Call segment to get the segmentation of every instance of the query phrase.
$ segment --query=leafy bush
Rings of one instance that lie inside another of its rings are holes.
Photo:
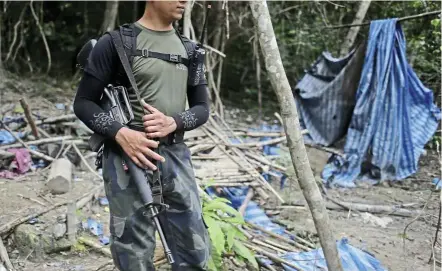
[[[223,255],[234,255],[239,262],[244,262],[244,260],[258,270],[258,264],[253,253],[241,242],[247,240],[247,238],[237,227],[244,224],[245,222],[242,216],[239,212],[229,205],[230,202],[224,198],[217,197],[213,199],[208,199],[207,197],[203,197],[203,213],[204,219],[207,225],[211,241],[211,258],[209,264],[209,269],[212,271],[223,270]]]

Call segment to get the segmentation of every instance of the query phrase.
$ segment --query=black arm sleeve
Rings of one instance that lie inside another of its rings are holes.
[[[188,88],[187,94],[189,105],[189,109],[183,112],[177,114],[173,116],[174,119],[177,125],[176,131],[187,131],[192,130],[204,124],[208,120],[210,112],[209,103],[208,92],[207,85],[201,84],[196,86]]]
[[[105,35],[99,39],[92,52],[86,65],[84,74],[80,82],[74,102],[73,106],[74,112],[79,119],[88,127],[93,131],[108,138],[114,139],[119,129],[123,127],[121,124],[115,121],[110,117],[109,113],[101,109],[99,105],[99,101],[103,93],[104,87],[111,83],[111,79],[115,72],[118,59],[109,35]]]

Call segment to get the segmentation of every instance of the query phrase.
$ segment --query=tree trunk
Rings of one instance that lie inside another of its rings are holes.
[[[350,28],[344,41],[341,47],[340,54],[341,57],[345,56],[349,52],[355,41],[358,33],[360,29],[360,26],[357,26]],[[359,8],[353,21],[352,24],[361,24],[363,21],[370,5],[371,1],[369,0],[367,1],[361,1],[359,7]]]
[[[118,13],[118,9],[119,3],[118,1],[107,1],[105,10],[104,15],[104,19],[100,30],[100,34],[102,34],[106,32],[106,31],[110,31],[114,30],[117,17]]]
[[[255,0],[249,2],[251,9],[255,26],[257,31],[266,69],[272,86],[276,94],[278,99],[289,149],[294,168],[298,181],[310,210],[317,230],[327,263],[328,270],[333,271],[343,271],[342,267],[325,204],[315,180],[313,173],[310,166],[300,127],[296,105],[291,90],[282,62],[271,20],[268,8],[265,0]]]

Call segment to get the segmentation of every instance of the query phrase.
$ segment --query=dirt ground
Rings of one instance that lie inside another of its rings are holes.
[[[437,153],[429,153],[421,159],[419,172],[405,181],[391,186],[386,183],[370,187],[361,187],[350,189],[336,189],[328,190],[329,197],[342,201],[378,205],[378,204],[389,205],[416,204],[410,209],[417,210],[422,209],[425,204],[424,214],[418,219],[414,217],[404,217],[382,214],[371,214],[380,219],[380,222],[366,213],[360,213],[353,211],[346,211],[328,210],[329,215],[336,239],[348,238],[350,244],[371,254],[380,261],[383,267],[391,271],[426,271],[433,270],[433,262],[428,264],[432,250],[432,244],[435,235],[440,201],[440,191],[434,191],[434,186],[430,184],[434,177],[440,177],[440,170]],[[292,227],[297,231],[316,231],[309,209],[286,209],[279,215],[279,219],[289,220]],[[281,193],[289,201],[299,203],[305,203],[304,196],[296,183],[285,188]],[[309,159],[315,161],[324,161],[324,157],[315,150],[310,150]],[[322,168],[312,168],[317,172]],[[440,250],[436,250],[436,255],[440,255]],[[388,225],[379,225],[383,222]],[[435,270],[440,268],[439,264]]]
[[[348,202],[394,205],[415,204],[408,209],[421,209],[425,206],[424,214],[419,218],[377,214],[373,214],[375,217],[354,211],[339,211],[329,210],[331,224],[337,239],[346,237],[352,245],[367,251],[376,257],[387,270],[394,271],[422,271],[433,270],[433,263],[427,264],[431,254],[433,238],[435,234],[440,201],[440,191],[435,191],[431,181],[436,177],[441,178],[438,153],[429,151],[425,156],[421,157],[418,174],[400,183],[384,183],[376,186],[328,190],[328,195],[333,198]],[[44,188],[45,173],[32,173],[15,180],[0,179],[0,226],[26,214],[34,212],[56,203],[87,194],[95,185],[90,181],[95,177],[86,171],[75,168],[72,193],[56,196],[45,194]],[[74,270],[79,271],[94,270],[110,261],[108,257],[87,246],[81,247],[74,251],[63,251],[38,258],[34,257],[35,252],[23,253],[14,244],[13,234],[5,243],[12,261],[20,271],[61,271]],[[308,209],[294,208],[284,210],[275,218],[288,221],[295,232],[315,232],[315,227]],[[108,235],[108,213],[106,206],[94,205],[86,205],[79,216],[83,219],[92,218],[102,223],[104,232]],[[289,182],[283,190],[279,191],[286,200],[295,203],[304,203],[304,197],[296,182]],[[319,174],[328,156],[325,152],[309,148],[309,159],[315,174]],[[52,223],[60,214],[64,214],[67,208],[63,207],[38,218],[37,222],[42,231],[50,231]],[[19,94],[13,94],[6,99],[18,102]],[[85,231],[84,235],[94,239],[98,242],[98,238]],[[376,217],[387,225],[378,225]],[[278,184],[274,183],[275,188],[279,190]],[[435,253],[440,256],[440,249]],[[404,229],[408,226],[407,230],[404,235]],[[102,270],[113,270],[110,268]]]

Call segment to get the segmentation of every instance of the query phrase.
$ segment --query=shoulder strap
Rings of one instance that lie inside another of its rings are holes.
[[[135,27],[133,23],[131,24],[123,24],[120,28],[120,32],[124,48],[129,61],[129,63],[132,68],[133,59],[136,54],[136,46],[137,42],[136,40],[138,35],[141,31],[139,28]]]
[[[176,33],[177,35],[178,36],[185,47],[186,51],[187,51],[188,59],[191,59],[196,46],[195,45],[191,40],[184,36],[179,33],[177,29]]]
[[[132,71],[128,56],[127,57],[126,51],[123,44],[120,33],[119,31],[112,31],[108,32],[111,36],[115,47],[124,70],[126,74],[132,88],[136,95],[138,101],[141,107],[146,111],[141,101],[141,99],[137,85],[134,77]],[[120,29],[121,31],[121,26]]]

